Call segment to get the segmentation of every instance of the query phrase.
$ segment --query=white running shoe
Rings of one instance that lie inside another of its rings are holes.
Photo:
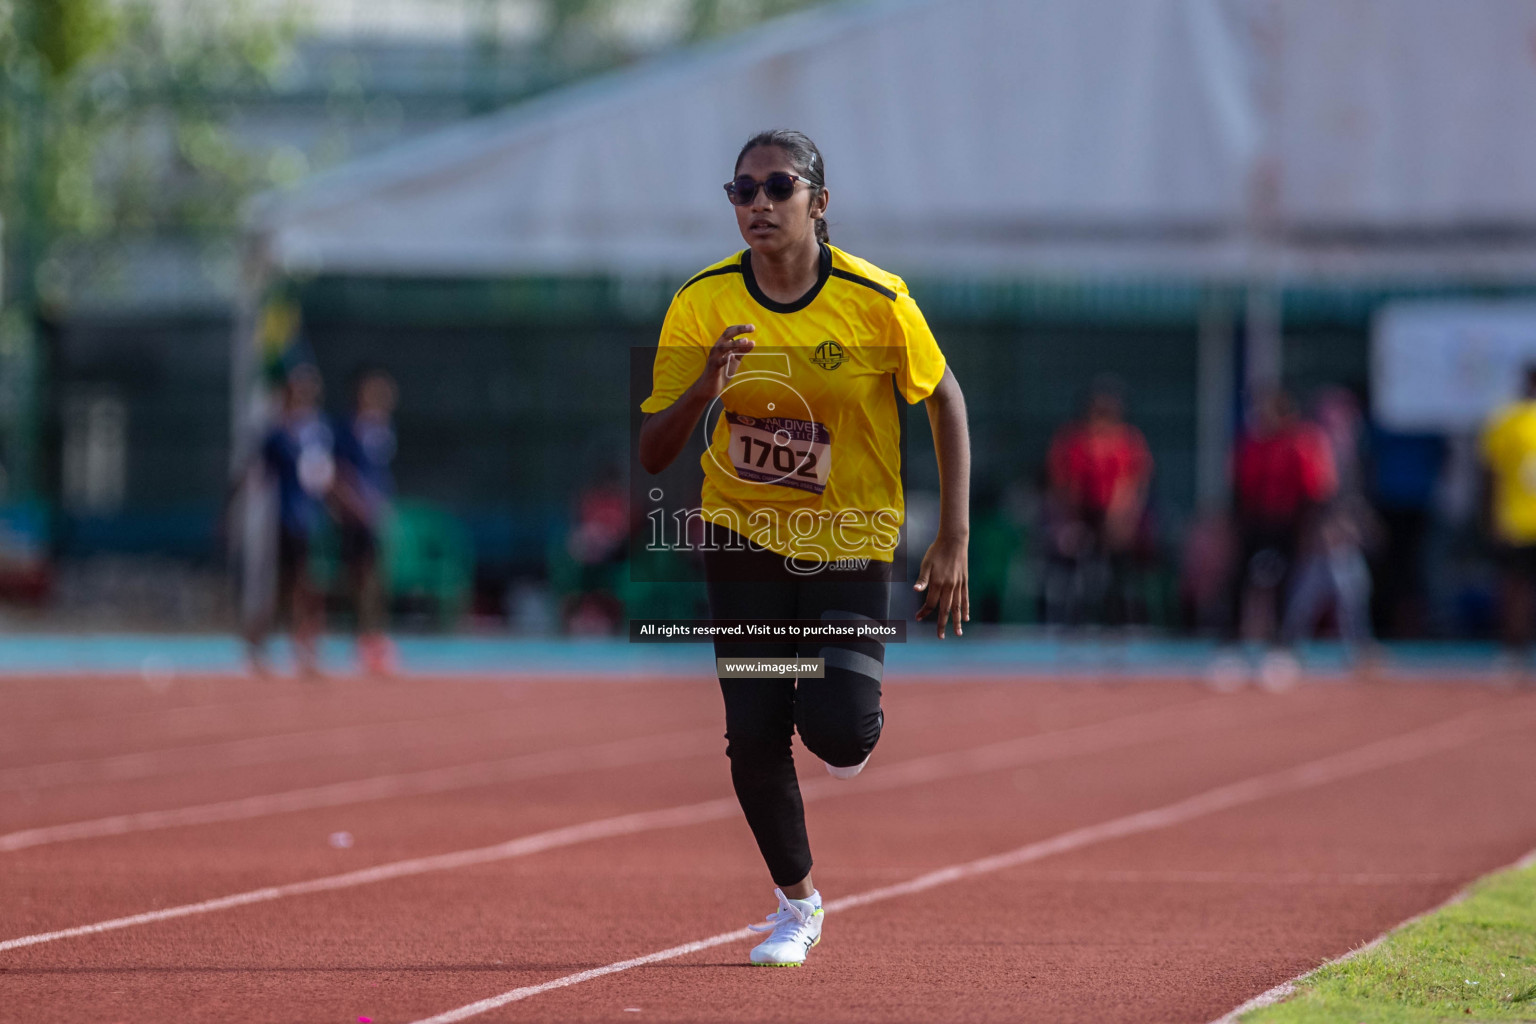
[[[819,943],[824,915],[817,892],[809,900],[795,900],[787,898],[777,887],[774,891],[779,903],[779,909],[768,915],[764,923],[749,925],[749,930],[757,932],[771,932],[767,939],[752,949],[750,956],[751,964],[768,966],[798,966],[803,964],[809,949]]]
[[[858,775],[868,763],[871,754],[858,764],[853,766],[839,767],[824,763],[829,774],[838,779],[850,779]]]

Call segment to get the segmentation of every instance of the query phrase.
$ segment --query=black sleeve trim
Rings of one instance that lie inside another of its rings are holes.
[[[895,291],[872,280],[841,269],[835,268],[830,271],[831,276],[859,284],[872,289],[890,300],[895,301],[898,297]]]
[[[734,264],[702,271],[691,278],[679,289],[679,294],[701,280],[714,276],[733,273],[742,274],[742,267],[739,262]]]

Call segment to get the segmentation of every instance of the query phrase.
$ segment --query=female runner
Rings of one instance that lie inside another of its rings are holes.
[[[958,636],[969,617],[967,577],[969,447],[961,389],[901,279],[829,245],[824,163],[815,143],[798,131],[774,130],[751,137],[737,157],[734,179],[725,186],[747,249],[695,275],[674,296],[662,329],[639,444],[642,466],[655,474],[673,462],[700,421],[717,403],[721,408],[703,464],[704,563],[712,615],[716,620],[789,619],[841,627],[887,618],[892,560],[903,512],[896,390],[909,404],[926,400],[940,472],[941,510],[938,534],[922,561],[914,589],[926,594],[917,619],[936,613],[939,638],[951,619]],[[721,676],[733,786],[774,882],[779,908],[753,929],[770,933],[750,954],[752,964],[795,966],[820,939],[823,919],[790,744],[794,730],[837,778],[854,777],[868,760],[882,729],[883,642],[840,635],[834,638],[716,643],[717,658],[823,658],[823,678]]]

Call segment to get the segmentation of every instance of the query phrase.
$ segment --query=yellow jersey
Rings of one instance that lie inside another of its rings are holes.
[[[902,279],[823,243],[817,281],[805,295],[790,304],[773,301],[760,290],[747,249],[696,274],[676,293],[665,318],[654,363],[652,392],[640,407],[651,414],[667,408],[699,378],[714,341],[729,324],[754,324],[754,349],[742,357],[721,395],[702,418],[712,437],[702,458],[701,516],[779,554],[817,561],[859,557],[891,562],[904,518],[897,392],[910,404],[930,396],[947,367],[933,335]]]
[[[1513,403],[1498,410],[1489,420],[1481,440],[1482,457],[1491,472],[1494,528],[1501,541],[1520,546],[1536,544],[1536,401],[1527,400]]]

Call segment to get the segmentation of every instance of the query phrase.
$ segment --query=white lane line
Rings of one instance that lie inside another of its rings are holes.
[[[628,814],[537,833],[490,846],[407,860],[301,882],[268,887],[105,921],[0,941],[0,952],[59,940],[78,937],[312,893],[324,892],[526,856],[578,843],[721,820],[740,814],[734,796],[687,805]],[[900,777],[898,781],[854,785],[849,782],[808,783],[802,787],[803,798],[810,801],[907,785],[1132,745],[1184,732],[1222,710],[1233,706],[1229,697],[1216,697],[1065,730],[1012,740],[971,751],[918,758],[883,767],[880,774]],[[1006,762],[996,752],[1011,752]]]
[[[719,733],[712,729],[532,755],[514,759],[377,777],[188,807],[150,811],[0,833],[0,854],[57,842],[106,837],[165,828],[217,823],[406,796],[420,795],[568,771],[685,758],[719,751]],[[981,748],[909,760],[860,778],[855,784],[861,791],[873,791],[1016,765],[1018,757],[1051,758],[1093,752],[1120,743],[1120,727],[1107,731],[1103,727],[1122,718],[1062,732],[1034,735]],[[1149,740],[1207,718],[1230,703],[1218,698],[1134,716]],[[829,795],[850,785],[846,782],[823,779],[804,782],[801,793],[807,800]],[[679,745],[676,751],[666,749],[671,742]]]
[[[555,750],[415,772],[391,774],[186,807],[148,811],[39,827],[0,834],[0,854],[60,842],[121,835],[167,828],[212,824],[410,796],[416,796],[529,779],[721,754],[723,745],[719,729],[703,729],[640,737],[603,744]]]
[[[1214,724],[1228,724],[1232,705],[1228,696],[1218,696],[1052,732],[1031,735],[970,749],[920,757],[885,765],[873,760],[871,769],[848,781],[825,777],[801,782],[800,789],[804,800],[814,800],[851,792],[873,792],[1014,767],[1104,752],[1133,744],[1178,736]]]
[[[64,785],[96,784],[226,768],[244,767],[287,760],[350,755],[368,752],[375,741],[390,741],[392,749],[444,744],[445,737],[422,733],[422,726],[460,719],[505,715],[524,710],[513,704],[397,720],[276,734],[127,753],[102,757],[17,766],[0,770],[0,791],[37,790]]]
[[[218,694],[212,699],[162,707],[144,708],[132,703],[106,708],[95,706],[87,696],[77,698],[90,707],[86,714],[49,716],[48,712],[57,706],[55,700],[34,700],[32,705],[44,707],[44,714],[26,718],[15,717],[11,723],[28,732],[49,728],[77,729],[93,723],[112,724],[130,730],[136,721],[151,720],[163,723],[189,718],[217,722],[226,719],[229,713],[238,710],[253,710],[306,692],[297,686],[285,693],[270,691],[258,696],[248,696],[252,691],[247,677],[215,681],[218,686],[233,684],[234,698],[227,700],[217,699],[227,694]],[[135,685],[113,687],[139,697],[144,693],[143,679],[137,675],[111,682],[130,682]],[[0,672],[0,689],[11,678]]]
[[[1295,994],[1298,985],[1328,967],[1348,961],[1374,950],[1394,934],[1468,898],[1478,883],[1479,879],[1438,905],[1411,917],[1378,936],[1338,957],[1323,963],[1258,995],[1211,1022],[1211,1024],[1238,1024],[1240,1018],[1249,1013],[1278,1003]],[[1536,864],[1536,851],[1531,851],[1514,863],[1493,871],[1489,875],[1527,869]]]
[[[406,860],[307,881],[267,887],[195,903],[0,942],[0,952],[44,943],[229,909],[293,896],[332,891],[433,872],[452,870],[534,854],[565,846],[662,828],[683,826],[721,819],[737,810],[734,797],[667,809],[620,816],[543,832],[487,847]]]
[[[511,990],[413,1023],[418,1024],[451,1024],[549,991],[574,985],[638,967],[671,959],[753,937],[755,933],[744,927],[735,931],[723,933],[642,956],[565,976],[543,983]]]
[[[1160,870],[1032,872],[1022,879],[1029,882],[1164,884],[1220,884],[1310,886],[1388,886],[1442,884],[1455,880],[1455,876],[1438,873],[1347,873],[1198,871]]]
[[[1510,714],[1507,705],[1494,713],[1479,711],[1446,722],[1300,765],[1219,787],[1170,804],[1070,831],[1002,853],[929,872],[912,879],[828,902],[825,907],[828,914],[852,909],[992,873],[1092,845],[1177,825],[1222,811],[1333,782],[1451,750],[1477,738],[1530,725],[1535,719],[1528,704],[1521,714]],[[412,1024],[451,1024],[549,991],[751,937],[752,933],[744,928],[620,962],[509,991],[417,1021]]]

